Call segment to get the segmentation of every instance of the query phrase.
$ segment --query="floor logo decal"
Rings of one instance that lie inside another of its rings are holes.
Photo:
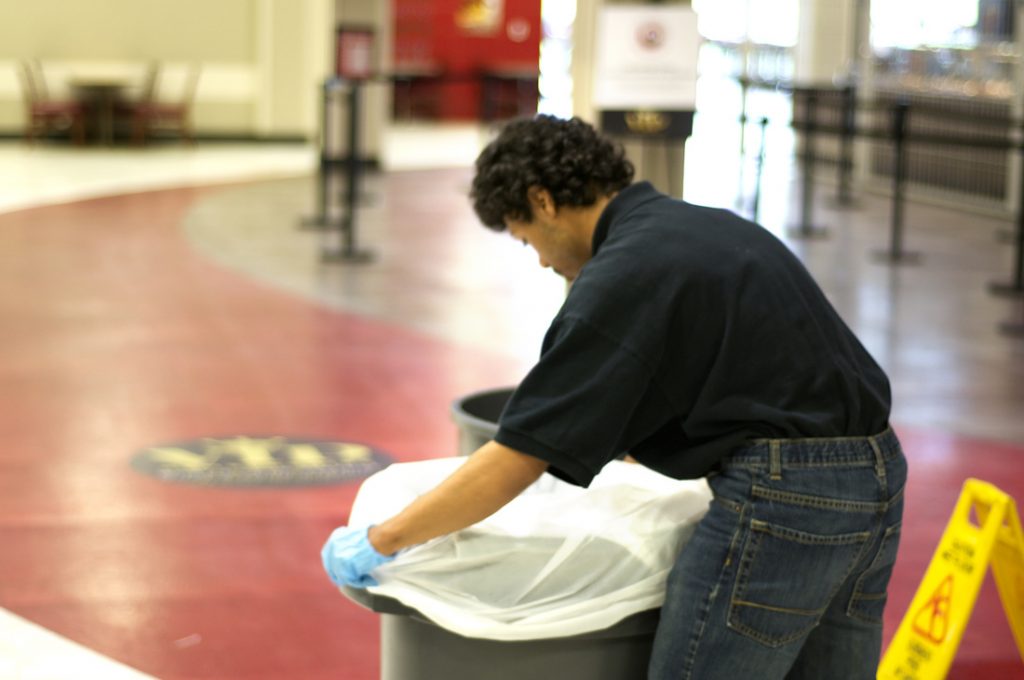
[[[153,446],[138,453],[132,460],[132,467],[141,472],[168,481],[208,485],[241,486],[296,486],[329,484],[363,479],[388,466],[393,461],[389,456],[365,444],[295,439],[281,436],[265,437],[235,436],[227,438],[211,438]]]

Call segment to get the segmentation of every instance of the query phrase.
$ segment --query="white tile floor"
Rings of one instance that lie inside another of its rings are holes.
[[[0,608],[0,679],[13,680],[152,680],[152,676],[147,675],[112,660]]]
[[[42,143],[30,146],[19,140],[0,143],[0,212],[113,194],[232,181],[305,175],[315,171],[319,151],[309,144],[200,144],[194,147],[173,145],[142,148],[77,148],[61,144]],[[471,124],[411,125],[391,128],[382,141],[380,159],[385,169],[394,170],[470,166],[490,135],[487,128]]]
[[[207,184],[226,181],[307,174],[316,166],[316,151],[311,147],[299,144],[214,144],[191,147],[173,146],[137,149],[119,148],[82,148],[53,144],[29,145],[17,141],[0,144],[0,212],[99,196],[173,187]]]

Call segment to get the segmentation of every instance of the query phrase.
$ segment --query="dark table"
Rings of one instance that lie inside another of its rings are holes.
[[[108,145],[112,144],[114,140],[114,110],[116,102],[121,99],[124,92],[133,84],[131,80],[125,78],[103,77],[77,77],[71,79],[68,84],[75,98],[93,109],[96,115],[99,142]]]

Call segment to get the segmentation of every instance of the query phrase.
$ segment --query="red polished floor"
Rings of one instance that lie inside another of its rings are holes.
[[[223,271],[191,252],[177,229],[181,214],[202,192],[172,191],[26,211],[0,217],[0,312],[4,319],[0,396],[4,445],[0,454],[0,606],[139,669],[168,680],[227,678],[373,678],[377,676],[376,619],[345,601],[323,576],[317,555],[325,536],[346,518],[356,485],[271,490],[198,487],[160,482],[128,467],[133,453],[154,444],[208,436],[268,433],[370,443],[402,460],[455,453],[455,432],[446,405],[460,394],[513,378],[508,360],[451,347],[393,326],[327,310]]]
[[[369,443],[402,461],[456,453],[456,431],[447,414],[449,402],[466,392],[515,382],[524,363],[504,353],[453,342],[396,323],[328,308],[213,263],[193,249],[179,227],[189,210],[221,189],[157,192],[0,214],[0,436],[0,606],[137,669],[167,680],[372,680],[378,675],[376,618],[341,597],[322,574],[317,553],[327,533],[347,515],[357,484],[275,489],[200,487],[165,482],[137,473],[129,465],[135,452],[156,444],[213,436],[274,434]],[[892,587],[885,637],[890,637],[920,580],[966,476],[983,478],[1024,500],[1024,446],[897,424],[912,464],[903,546]],[[1024,670],[990,580],[984,588],[950,678],[1024,678]],[[416,296],[414,288],[397,287],[395,296]]]

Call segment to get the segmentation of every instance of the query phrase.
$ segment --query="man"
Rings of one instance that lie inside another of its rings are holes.
[[[583,121],[540,116],[511,123],[479,156],[472,192],[475,210],[485,225],[502,230],[535,249],[541,262],[574,283],[545,338],[540,359],[515,392],[501,418],[496,439],[479,448],[455,474],[393,518],[369,529],[338,528],[323,548],[324,565],[336,583],[366,586],[372,570],[399,550],[476,523],[509,502],[545,472],[585,487],[606,463],[626,451],[640,463],[676,479],[707,477],[715,498],[670,575],[648,676],[654,679],[874,678],[880,654],[882,610],[898,544],[906,463],[889,424],[889,380],[839,317],[798,259],[769,232],[730,213],[670,199],[643,182],[632,184],[633,168],[620,150]]]

